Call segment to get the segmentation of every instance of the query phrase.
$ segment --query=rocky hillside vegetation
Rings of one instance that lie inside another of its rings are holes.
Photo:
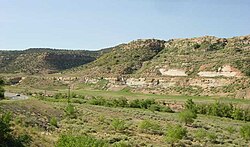
[[[102,56],[93,62],[77,69],[81,73],[94,75],[107,76],[133,75],[144,76],[152,76],[150,77],[159,76],[195,76],[199,75],[203,76],[224,76],[228,77],[233,76],[250,76],[250,36],[245,36],[230,38],[218,38],[211,36],[202,37],[187,39],[174,39],[166,41],[153,39],[140,40],[133,41],[127,44],[122,44],[112,48],[112,51]],[[231,74],[214,72],[228,72],[232,72]]]
[[[203,95],[213,95],[237,97],[246,98],[250,98],[250,82],[249,78],[250,74],[250,35],[246,36],[229,38],[220,38],[209,36],[187,39],[173,39],[168,41],[152,39],[131,41],[132,42],[114,47],[112,51],[102,56],[93,62],[77,68],[70,72],[75,76],[84,77],[84,81],[98,82],[92,78],[106,79],[110,83],[108,87],[112,87],[127,86],[132,87],[140,91],[161,93],[166,94]]]
[[[73,72],[78,71],[78,73],[83,74],[86,76],[100,77],[101,76],[111,76],[128,75],[135,74],[142,67],[144,62],[152,60],[163,48],[164,50],[164,45],[165,41],[161,40],[151,39],[147,40],[141,40],[133,41],[127,44],[122,44],[117,46],[111,49],[113,50],[106,54],[105,54],[93,62],[87,65],[74,70],[75,71]]]
[[[57,72],[74,67],[76,67],[93,61],[104,52],[109,51],[107,50],[94,51],[74,50],[59,50],[43,48],[32,48],[34,49],[30,49],[22,51],[0,51],[0,73],[27,73],[31,74],[38,73],[52,73]]]

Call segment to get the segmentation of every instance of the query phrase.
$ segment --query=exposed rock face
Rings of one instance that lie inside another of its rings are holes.
[[[162,75],[167,76],[188,76],[185,72],[184,70],[176,69],[171,69],[165,70],[167,69],[160,68],[159,70]]]
[[[144,87],[148,84],[146,84],[146,79],[144,78],[134,79],[136,78],[131,78],[126,80],[126,85],[130,86],[131,87]]]
[[[241,74],[241,72],[234,68],[229,65],[225,65],[225,66],[218,68],[218,71],[202,71],[198,73],[199,76],[204,77],[216,77],[220,76],[229,77],[239,77]]]
[[[204,88],[219,87],[225,86],[230,84],[231,82],[229,80],[225,79],[221,79],[207,78],[203,78],[201,79],[191,79],[190,81],[190,85],[193,86],[198,86]]]
[[[152,92],[153,93],[162,93],[162,94],[166,93],[177,94],[199,95],[222,96],[227,96],[239,98],[250,98],[250,89],[245,89],[237,91],[231,88],[231,91],[225,92],[226,89],[234,87],[237,88],[237,82],[240,82],[238,78],[210,78],[204,77],[198,78],[182,77],[178,77],[167,76],[169,77],[155,78],[129,78],[125,79],[113,78],[104,78],[109,81],[108,88],[110,90],[120,90],[127,86],[132,88],[137,91],[148,93]],[[99,79],[89,79],[84,81],[88,83],[94,83],[92,84],[98,83]],[[244,83],[246,83],[241,87],[247,87],[250,82],[247,78]]]
[[[248,88],[246,89],[237,91],[236,96],[236,98],[239,98],[250,99],[250,88]]]

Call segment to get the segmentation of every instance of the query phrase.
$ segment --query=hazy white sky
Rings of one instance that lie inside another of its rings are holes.
[[[207,35],[211,35],[221,37],[230,37],[250,34],[250,0],[87,0],[0,0],[0,49],[23,49],[31,47],[45,47],[58,48],[81,49],[98,49],[111,46],[141,38],[155,38],[164,39],[194,37]]]

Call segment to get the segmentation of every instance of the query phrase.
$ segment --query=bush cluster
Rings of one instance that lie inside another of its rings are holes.
[[[216,102],[212,104],[200,104],[198,105],[194,104],[192,100],[190,98],[185,104],[185,108],[198,113],[199,114],[211,115],[213,116],[224,117],[233,119],[238,120],[250,121],[250,111],[247,109],[239,108],[231,104],[227,104],[218,102]]]
[[[12,114],[10,113],[4,113],[6,114],[2,114],[0,118],[0,146],[6,147],[10,146],[14,146],[22,147],[26,146],[30,143],[31,139],[31,137],[30,136],[26,134],[17,136],[17,137],[12,135],[11,123],[10,123],[12,119]]]
[[[61,135],[56,145],[56,147],[74,147],[72,146],[77,147],[108,147],[109,145],[106,141],[97,139],[93,137],[89,136],[79,136],[65,135]]]
[[[96,105],[111,107],[124,107],[133,108],[148,109],[153,111],[166,112],[175,112],[169,108],[170,107],[160,105],[156,103],[154,99],[140,99],[142,100],[136,99],[129,102],[126,98],[123,97],[114,99],[105,99],[101,97],[97,97],[90,99],[88,102],[89,104]]]

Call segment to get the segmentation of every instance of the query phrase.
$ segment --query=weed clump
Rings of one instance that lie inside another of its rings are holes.
[[[120,119],[114,118],[111,123],[111,125],[115,131],[121,131],[122,132],[126,130],[127,128],[125,121]]]
[[[240,132],[241,136],[246,140],[250,140],[250,125],[248,124],[249,125],[245,125],[241,127]]]
[[[54,117],[53,116],[50,120],[50,125],[51,125],[58,128],[58,123],[56,118]]]

